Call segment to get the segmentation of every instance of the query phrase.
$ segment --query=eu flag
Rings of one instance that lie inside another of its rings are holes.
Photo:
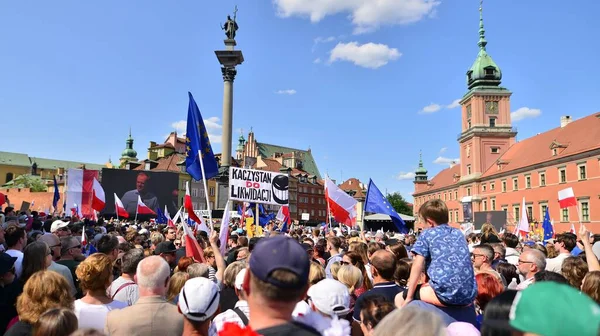
[[[156,219],[156,223],[159,224],[167,224],[167,218],[163,212],[160,208],[161,207],[157,207],[155,211],[157,215]]]
[[[374,181],[370,180],[366,197],[364,211],[367,212],[377,213],[389,215],[401,234],[407,232],[406,224],[392,206],[373,182]]]
[[[54,211],[56,211],[57,205],[60,198],[60,194],[58,188],[57,182],[55,176],[53,176],[54,189],[53,204]]]
[[[203,121],[202,117],[192,94],[188,92],[189,96],[189,102],[186,133],[186,158],[185,162],[187,171],[190,176],[196,180],[203,180],[201,161],[203,166],[205,179],[210,179],[218,174],[218,165],[211,147],[209,136]]]
[[[552,223],[551,224],[549,213],[549,209],[550,208],[546,207],[546,211],[544,215],[543,226],[542,226],[544,233],[544,240],[552,239],[554,235]]]

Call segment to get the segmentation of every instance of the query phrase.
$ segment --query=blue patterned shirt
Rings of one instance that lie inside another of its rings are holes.
[[[412,248],[413,253],[423,256],[426,262],[426,271],[429,278],[429,283],[442,303],[449,305],[465,305],[472,304],[477,294],[477,287],[475,279],[473,266],[471,261],[470,254],[466,241],[461,231],[446,224],[442,224],[423,231]]]

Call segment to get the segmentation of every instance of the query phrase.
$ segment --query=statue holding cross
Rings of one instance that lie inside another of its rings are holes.
[[[227,20],[223,26],[222,25],[221,29],[224,30],[226,35],[228,39],[234,40],[236,35],[236,31],[240,28],[236,22],[237,10],[238,12],[237,6],[235,6],[233,19],[232,20],[230,15],[227,16]]]

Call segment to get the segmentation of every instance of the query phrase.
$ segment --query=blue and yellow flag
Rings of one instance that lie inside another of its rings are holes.
[[[400,233],[407,233],[407,228],[405,223],[401,217],[373,182],[371,179],[369,182],[367,194],[365,202],[364,211],[369,212],[389,215],[391,219],[396,226]]]
[[[210,142],[208,133],[201,115],[196,103],[191,93],[188,92],[189,96],[189,102],[186,133],[186,158],[185,162],[187,171],[190,176],[196,180],[202,180],[203,176],[201,166],[201,160],[204,168],[204,178],[209,179],[218,174],[218,166]]]

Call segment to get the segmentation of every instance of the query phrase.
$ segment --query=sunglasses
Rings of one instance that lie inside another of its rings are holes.
[[[344,261],[340,261],[340,264],[343,265],[350,265],[351,263]]]

